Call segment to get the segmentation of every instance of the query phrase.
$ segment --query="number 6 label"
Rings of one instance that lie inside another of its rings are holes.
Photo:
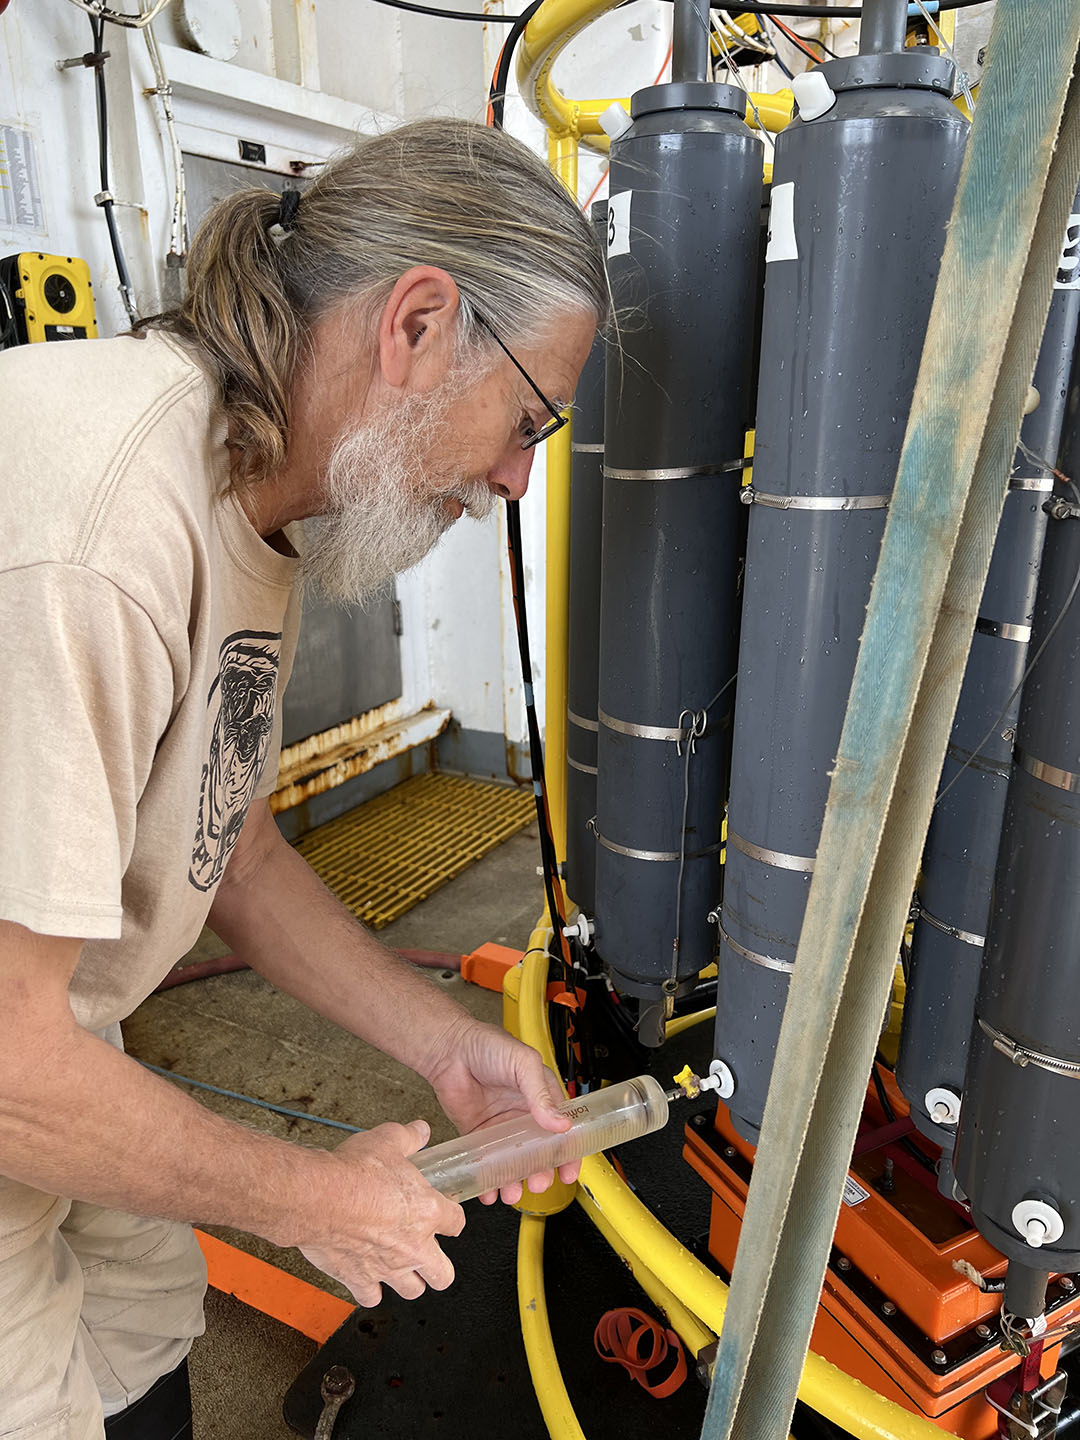
[[[632,190],[610,195],[608,202],[607,229],[607,255],[609,259],[615,256],[630,254],[630,217]]]

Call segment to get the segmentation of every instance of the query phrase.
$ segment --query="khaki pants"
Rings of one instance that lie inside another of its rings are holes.
[[[0,1260],[0,1440],[102,1440],[104,1416],[125,1409],[180,1362],[204,1327],[202,1305],[206,1284],[206,1267],[190,1226],[140,1218],[86,1204],[61,1201],[51,1221],[26,1247]]]
[[[0,1440],[103,1440],[104,1417],[123,1410],[180,1363],[204,1328],[202,1307],[207,1269],[190,1225],[144,1218],[51,1196],[0,1179]],[[101,1037],[120,1045],[118,1025]]]

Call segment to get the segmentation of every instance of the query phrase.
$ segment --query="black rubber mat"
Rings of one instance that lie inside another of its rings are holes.
[[[356,1311],[300,1374],[285,1397],[284,1418],[297,1433],[312,1440],[322,1407],[321,1378],[333,1364],[345,1365],[356,1378],[356,1394],[339,1412],[333,1440],[464,1440],[548,1440],[527,1367],[517,1311],[516,1270],[518,1215],[502,1206],[487,1208],[470,1201],[466,1228],[460,1237],[443,1242],[458,1274],[452,1289],[408,1303],[389,1293],[376,1311]],[[576,1205],[547,1222],[545,1242],[545,1283],[556,1350],[570,1397],[588,1440],[657,1440],[660,1436],[697,1437],[707,1397],[694,1372],[670,1399],[656,1400],[629,1379],[621,1367],[599,1360],[592,1341],[596,1323],[607,1309],[633,1305],[657,1313],[631,1276]],[[681,1159],[683,1126],[693,1113],[716,1102],[678,1105],[666,1130],[626,1148],[619,1157],[633,1186],[685,1244],[697,1243],[707,1230],[711,1191]],[[653,1069],[661,1079],[711,1043],[712,1026],[705,1024],[670,1044]]]

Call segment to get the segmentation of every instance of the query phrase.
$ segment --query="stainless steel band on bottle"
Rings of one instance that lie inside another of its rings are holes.
[[[588,719],[579,715],[572,710],[568,708],[567,714],[569,722],[579,728],[590,732],[597,733],[599,729],[599,725],[598,720],[592,719]]]
[[[790,973],[793,969],[793,962],[783,960],[750,950],[734,940],[720,923],[719,928],[720,939],[731,948],[737,955],[762,968],[783,973]]]
[[[985,946],[986,938],[982,936],[951,925],[932,914],[917,902],[914,911],[915,917],[923,919],[932,926],[941,932],[953,938],[973,946],[980,947]]]
[[[748,462],[742,458],[709,465],[700,465],[642,468],[609,467],[605,465],[603,472],[605,479],[632,481],[660,481],[690,479],[742,470]]]
[[[646,850],[623,846],[607,838],[596,829],[596,836],[598,843],[608,850],[628,858],[651,862],[665,863],[695,860],[717,854],[723,847],[723,841],[700,850],[680,852]]]
[[[977,1017],[979,1027],[992,1042],[995,1048],[1020,1068],[1025,1068],[1030,1065],[1067,1078],[1080,1078],[1080,1062],[1066,1060],[1027,1047],[992,1026],[981,1017]]]
[[[1054,478],[1051,474],[1042,476],[1020,477],[1012,477],[1007,488],[1011,491],[1032,491],[1042,493],[1052,492],[1054,484]]]
[[[1030,641],[1032,630],[1030,625],[999,621],[980,616],[976,619],[975,628],[977,633],[1007,640],[1025,643]]]
[[[699,739],[715,733],[717,726],[707,725],[704,731],[695,732],[693,725],[682,727],[668,727],[640,724],[619,719],[610,715],[601,708],[598,713],[599,723],[606,729],[635,738],[681,744],[692,738]]]
[[[829,496],[785,495],[760,491],[749,485],[740,493],[740,500],[747,505],[760,504],[770,508],[789,510],[836,511],[873,510],[888,508],[890,495],[846,496],[833,495]]]
[[[589,765],[576,760],[574,757],[567,755],[567,762],[568,766],[581,773],[594,776],[598,774],[598,767],[594,765]]]
[[[813,873],[815,863],[814,858],[795,855],[777,851],[757,845],[745,839],[731,828],[729,823],[727,834],[727,841],[748,857],[778,868],[807,873]]]
[[[1072,793],[1080,792],[1080,774],[1050,764],[1030,755],[1017,745],[1013,753],[1016,763],[1035,778],[1062,790]]]

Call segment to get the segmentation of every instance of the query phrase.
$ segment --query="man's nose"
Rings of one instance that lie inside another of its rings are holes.
[[[507,452],[488,472],[487,481],[490,488],[504,500],[520,500],[526,492],[534,455],[534,449],[523,450],[516,446]]]

